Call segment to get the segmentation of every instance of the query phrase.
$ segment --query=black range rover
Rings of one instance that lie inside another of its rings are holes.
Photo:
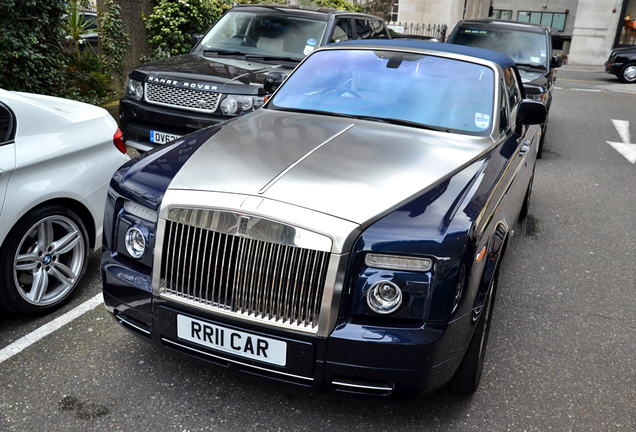
[[[391,39],[385,22],[376,16],[333,9],[268,5],[237,5],[226,13],[205,35],[193,38],[194,47],[190,54],[168,58],[139,66],[129,74],[124,97],[120,100],[119,113],[120,125],[127,145],[143,151],[149,150],[194,131],[257,109],[264,104],[266,96],[273,91],[301,60],[319,46],[356,39]]]
[[[549,113],[552,98],[552,91],[556,76],[555,68],[562,66],[564,58],[552,55],[551,31],[547,26],[530,23],[511,21],[486,19],[482,20],[463,20],[459,22],[448,38],[447,43],[472,46],[499,52],[508,55],[516,64],[522,80],[527,98],[544,102]],[[537,157],[541,157],[548,121],[547,117],[543,125]]]

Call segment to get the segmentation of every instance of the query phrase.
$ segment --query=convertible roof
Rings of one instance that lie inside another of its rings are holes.
[[[475,47],[426,41],[410,40],[359,40],[343,42],[327,45],[330,46],[339,46],[343,45],[360,46],[381,46],[389,48],[397,48],[401,47],[458,54],[477,58],[493,62],[504,68],[512,66],[516,68],[514,61],[509,57],[503,54],[497,52]]]

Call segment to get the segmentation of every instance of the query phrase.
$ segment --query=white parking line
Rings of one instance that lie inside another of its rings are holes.
[[[31,345],[62,327],[87,312],[97,307],[98,305],[103,304],[103,295],[101,293],[90,299],[63,315],[37,329],[0,350],[0,363],[19,353]]]

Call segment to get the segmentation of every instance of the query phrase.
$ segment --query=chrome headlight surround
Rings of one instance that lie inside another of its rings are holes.
[[[385,315],[390,314],[398,310],[402,304],[403,294],[402,296],[402,291],[394,282],[383,280],[373,284],[367,292],[367,304],[372,311],[378,314]]]
[[[129,78],[128,77],[126,84],[125,94],[129,97],[138,101],[142,100],[144,96],[144,89],[143,82]]]
[[[138,226],[133,226],[127,230],[124,241],[128,254],[132,257],[136,259],[140,259],[144,255],[148,242],[147,237]]]
[[[141,263],[148,266],[152,265],[154,241],[158,220],[158,213],[154,210],[143,205],[137,202],[126,199],[122,199],[123,203],[121,209],[118,215],[117,229],[119,238],[117,250],[121,253],[137,260]]]
[[[265,97],[261,96],[249,96],[233,95],[229,94],[220,102],[220,108],[223,115],[239,115],[254,111],[264,105],[265,101]]]

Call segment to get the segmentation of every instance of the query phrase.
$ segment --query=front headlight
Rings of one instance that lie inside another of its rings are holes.
[[[126,95],[134,99],[139,101],[143,99],[143,83],[139,81],[132,79],[128,78],[126,86]]]
[[[221,111],[223,115],[238,115],[253,111],[263,106],[265,101],[265,97],[255,96],[250,96],[228,95],[220,104]]]
[[[544,102],[544,101],[546,94],[547,93],[526,93],[526,98],[532,100],[538,101],[540,102]]]
[[[124,200],[122,210],[119,214],[119,218],[116,225],[118,232],[119,242],[116,250],[137,260],[141,263],[148,266],[152,265],[154,240],[157,227],[158,216],[157,212],[133,201],[128,200]]]
[[[136,227],[132,227],[127,230],[125,238],[125,245],[128,253],[134,258],[138,259],[142,257],[145,251],[147,242],[146,237],[140,229]]]
[[[381,281],[376,283],[367,291],[367,302],[371,310],[379,314],[389,314],[394,312],[402,305],[402,291],[395,283],[388,281]]]

